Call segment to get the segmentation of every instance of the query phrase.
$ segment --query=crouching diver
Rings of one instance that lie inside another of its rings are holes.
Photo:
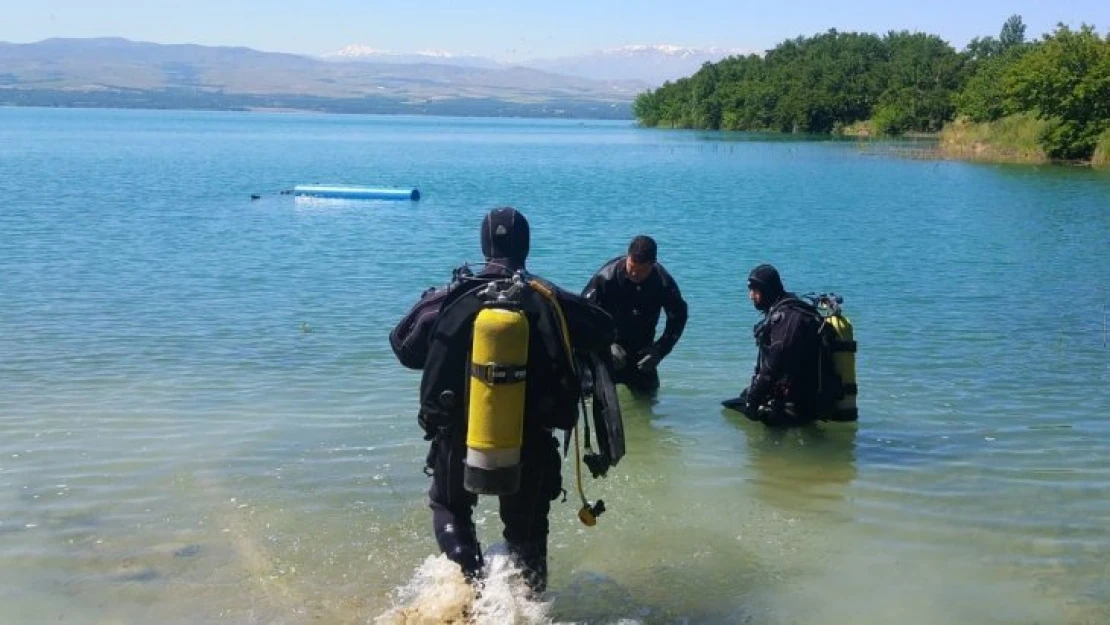
[[[820,358],[819,329],[821,321],[815,308],[784,289],[779,273],[772,265],[762,264],[753,269],[748,277],[748,292],[750,301],[764,316],[753,328],[758,354],[754,374],[749,385],[737,399],[723,401],[725,406],[739,410],[752,420],[761,421],[770,426],[784,426],[801,425],[818,419],[818,369]]]
[[[480,494],[498,496],[504,538],[533,592],[542,592],[546,586],[550,503],[562,493],[560,446],[552,430],[574,430],[583,389],[578,363],[600,362],[596,355],[607,351],[614,337],[613,319],[601,309],[526,272],[525,265],[530,243],[529,223],[519,211],[506,207],[488,212],[481,225],[481,244],[486,263],[476,275],[465,266],[457,270],[448,288],[429,289],[389,335],[392,349],[403,366],[423,370],[418,421],[431,443],[426,470],[433,478],[429,494],[435,536],[442,553],[458,564],[469,580],[480,576],[484,562],[471,512]],[[603,509],[599,502],[595,510],[583,505],[589,517]]]

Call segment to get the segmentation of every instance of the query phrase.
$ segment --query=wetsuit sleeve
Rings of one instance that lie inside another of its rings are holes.
[[[783,317],[772,322],[768,330],[768,346],[763,352],[756,374],[749,389],[748,400],[752,405],[760,405],[769,400],[775,383],[784,378],[788,370],[790,360],[795,351],[800,320],[800,316],[782,312]]]
[[[423,369],[427,356],[430,334],[447,291],[446,289],[440,290],[429,289],[390,333],[390,342],[392,350],[399,361],[405,367],[418,370]]]
[[[660,358],[667,356],[673,349],[681,337],[687,322],[688,314],[687,304],[683,298],[676,282],[668,275],[663,292],[663,306],[667,319],[664,331],[660,338],[655,342],[654,347]]]

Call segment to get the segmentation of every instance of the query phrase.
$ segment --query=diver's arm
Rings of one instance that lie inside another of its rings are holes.
[[[439,290],[429,289],[394,329],[390,334],[390,345],[399,362],[407,368],[419,370],[423,368],[427,355],[430,333],[447,290]]]
[[[768,346],[759,360],[756,373],[749,388],[748,401],[750,405],[759,406],[769,400],[775,383],[784,377],[789,345],[791,341],[791,324],[781,319],[765,330],[769,333],[769,342]]]
[[[681,294],[679,287],[672,277],[659,267],[665,277],[662,294],[663,306],[667,319],[664,331],[660,338],[655,342],[654,347],[660,358],[666,357],[673,349],[682,335],[688,319],[688,306]]]
[[[586,302],[600,309],[609,320],[604,320],[596,317],[597,313],[592,311],[589,315],[595,316],[594,325],[604,326],[604,335],[608,337],[604,349],[608,350],[610,346],[619,341],[619,330],[616,326],[615,321],[616,310],[620,306],[617,271],[619,266],[624,262],[624,256],[619,256],[608,261],[598,270],[587,285],[583,292]]]

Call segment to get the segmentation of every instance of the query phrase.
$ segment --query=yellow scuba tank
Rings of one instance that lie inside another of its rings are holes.
[[[829,417],[832,421],[856,421],[858,417],[857,403],[856,356],[857,345],[854,339],[852,322],[840,312],[838,308],[837,313],[827,318],[826,321],[832,329],[836,338],[832,343],[832,358],[834,370],[840,381],[841,395]]]
[[[848,422],[859,420],[856,402],[857,392],[855,357],[857,345],[854,339],[852,322],[843,313],[841,306],[843,298],[835,293],[823,293],[819,295],[810,294],[805,297],[813,303],[821,320],[819,335],[820,354],[818,367],[819,383],[819,399],[818,418],[822,420]],[[832,384],[824,382],[827,377],[836,377]]]
[[[483,495],[511,495],[520,488],[520,456],[522,443],[530,327],[527,316],[519,310],[494,306],[481,309],[474,320],[469,375],[467,449],[464,471],[464,487],[470,492]]]

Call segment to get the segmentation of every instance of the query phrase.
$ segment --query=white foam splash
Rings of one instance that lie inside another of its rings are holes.
[[[477,625],[511,624],[522,625],[551,624],[548,617],[549,603],[532,597],[520,571],[507,554],[493,548],[486,555],[487,574],[477,588],[466,582],[458,566],[441,555],[428,557],[415,572],[412,580],[395,592],[395,606],[375,620],[376,625],[400,625],[442,623]]]

